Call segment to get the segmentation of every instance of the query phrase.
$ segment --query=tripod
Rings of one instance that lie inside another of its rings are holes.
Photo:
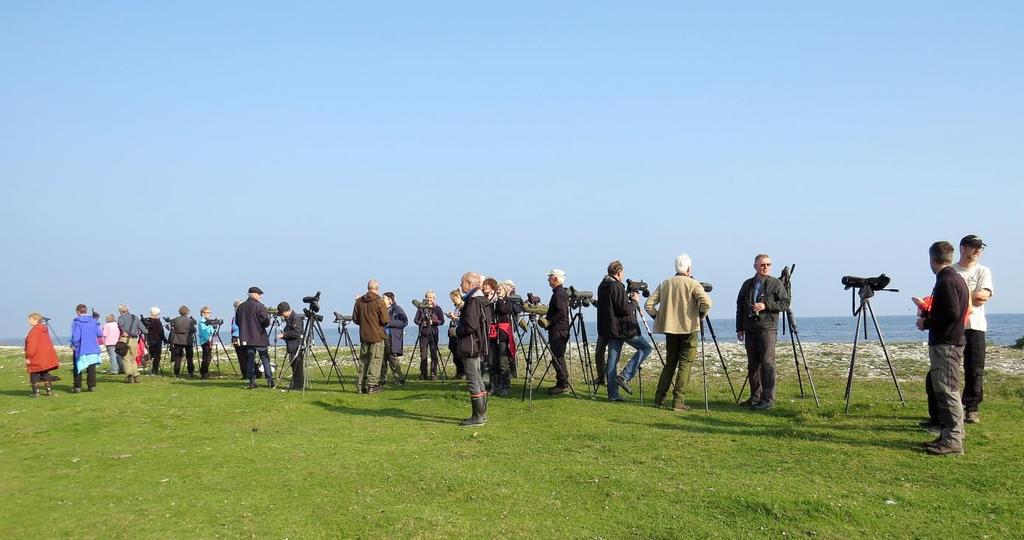
[[[796,323],[791,310],[787,310],[782,313],[782,331],[784,335],[789,329],[790,338],[801,397],[805,397],[804,389],[800,372],[800,366],[802,365],[812,391],[816,406],[820,407],[820,403],[809,367],[807,366],[797,328]]]
[[[357,375],[357,389],[362,388],[365,378],[365,374],[355,349],[353,341],[348,330],[347,326],[351,319],[347,320],[342,318],[336,321],[339,326],[339,337],[334,352],[334,358],[338,358],[340,349],[343,344],[349,351],[351,359],[355,367]],[[330,382],[330,374],[327,381]]]
[[[704,395],[705,412],[709,412],[709,401],[706,363],[705,338],[705,325],[710,334],[722,367],[734,399],[738,402],[739,398],[735,390],[725,361],[717,337],[710,319],[706,316],[701,319],[700,337],[701,345],[700,353],[701,357],[702,380]],[[743,388],[741,386],[740,395],[742,395]]]
[[[893,382],[902,405],[906,405],[886,346],[869,300],[874,296],[875,291],[870,284],[865,283],[861,286],[853,286],[851,292],[851,308],[854,302],[854,296],[859,288],[860,305],[852,312],[857,318],[855,329],[853,345],[845,393],[845,413],[849,413],[853,382],[854,370],[860,329],[863,324],[864,337],[867,341],[867,316],[869,315],[878,336]],[[892,289],[878,288],[877,290],[889,292],[898,292],[898,289]]]
[[[273,360],[272,364],[275,370],[277,369],[278,351],[279,344],[278,343],[278,333],[277,331],[280,325],[280,316],[275,313],[272,317],[270,326],[269,326],[267,335],[269,341],[269,338],[273,337],[274,344],[273,349]]]
[[[432,363],[434,359],[433,352],[437,350],[437,361],[440,366],[440,376],[442,381],[447,381],[446,362],[441,362],[441,357],[439,349],[439,330],[440,326],[432,324],[432,314],[433,306],[427,308],[417,306],[421,320],[427,323],[427,334],[426,338],[434,342],[423,342],[423,333],[419,327],[417,330],[417,338],[414,343],[413,354],[410,354],[405,373],[405,379],[408,380],[408,375],[415,360],[415,354],[418,353],[422,356],[421,346],[428,346],[428,354]]]
[[[225,355],[226,362],[232,367],[233,372],[238,376],[238,371],[230,360],[230,356],[220,335],[220,330],[221,324],[213,325],[213,337],[211,340],[213,343],[214,361],[217,368],[218,376],[222,376],[222,373],[220,365],[220,354],[222,350]],[[217,348],[216,344],[220,344],[220,349]],[[216,342],[212,341],[215,337]]]
[[[525,401],[529,393],[530,405],[532,409],[532,400],[534,389],[532,382],[537,368],[547,355],[549,350],[548,345],[538,325],[538,316],[534,314],[529,314],[526,331],[528,338],[526,350],[525,354],[526,362],[524,373],[524,380],[523,393],[521,401]],[[547,372],[547,368],[537,385],[538,390]],[[570,384],[570,388],[575,398],[575,394]]]
[[[62,346],[64,345],[59,337],[57,333],[53,328],[51,324],[50,325],[51,318],[43,316],[41,320],[47,329],[53,336],[54,340],[58,343],[58,345]]]
[[[325,373],[319,361],[316,357],[314,348],[316,338],[319,338],[321,344],[326,351],[331,364],[330,370],[337,376],[343,390],[345,389],[342,374],[335,357],[335,352],[328,346],[321,322],[324,317],[306,308],[304,312],[305,317],[302,337],[299,348],[288,360],[288,368],[292,367],[290,363],[299,357],[303,363],[303,378],[302,385],[303,393],[309,386],[309,370],[305,369],[308,365],[308,361],[311,357],[322,373],[330,380],[330,376]]]
[[[570,320],[570,326],[572,333],[572,337],[581,366],[581,370],[589,395],[592,399],[596,398],[597,387],[594,383],[594,371],[591,363],[591,359],[585,323],[582,311],[583,306],[581,302],[574,306],[570,303],[570,309],[575,311]],[[566,351],[571,354],[571,349]]]

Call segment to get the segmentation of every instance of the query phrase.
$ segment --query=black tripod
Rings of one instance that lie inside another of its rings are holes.
[[[348,350],[350,354],[350,358],[354,365],[357,375],[357,389],[362,388],[365,378],[365,373],[354,346],[354,343],[348,330],[347,325],[352,321],[351,317],[340,315],[336,313],[336,318],[335,323],[339,324],[339,336],[338,341],[334,350],[334,358],[338,358],[340,350],[343,344]],[[327,381],[330,382],[330,374]]]
[[[549,351],[547,342],[544,337],[542,332],[538,326],[538,315],[530,313],[526,323],[526,333],[528,337],[525,355],[526,359],[526,364],[524,372],[524,380],[523,393],[521,401],[525,401],[529,395],[531,408],[534,389],[532,383],[537,367],[543,362]],[[536,386],[538,390],[547,372],[547,368]]]
[[[315,353],[315,341],[318,337],[321,344],[325,349],[331,364],[329,370],[336,375],[343,391],[345,388],[342,373],[336,360],[335,353],[328,345],[321,323],[323,316],[308,309],[304,309],[305,321],[304,319],[303,335],[296,353],[288,358],[287,365],[290,369],[292,361],[303,361],[303,378],[302,385],[303,393],[309,386],[309,374],[308,363],[310,358],[327,378],[329,383],[331,376],[325,373]]]
[[[422,319],[426,324],[427,340],[433,340],[433,342],[424,342],[422,327],[418,326],[417,331],[417,338],[414,343],[413,352],[409,357],[409,361],[407,365],[404,378],[408,381],[408,375],[415,360],[417,354],[422,358],[423,353],[421,347],[425,346],[428,348],[427,355],[432,363],[434,359],[433,352],[437,349],[437,360],[440,369],[440,373],[435,374],[440,376],[440,380],[444,381],[448,379],[446,368],[446,362],[441,362],[442,359],[439,348],[439,330],[440,326],[432,324],[432,314],[433,306],[427,307],[422,303],[417,305],[414,303]]]
[[[63,344],[57,333],[53,328],[51,324],[50,325],[51,318],[47,317],[42,317],[41,320],[46,328],[52,334],[53,338],[57,343],[58,345],[63,346]]]
[[[851,309],[855,302],[854,298],[859,288],[860,305],[852,312],[857,318],[855,329],[853,345],[845,393],[845,413],[849,413],[853,382],[854,370],[859,336],[862,324],[864,331],[864,339],[868,340],[867,316],[870,316],[879,339],[893,382],[902,405],[906,405],[886,346],[869,300],[874,296],[875,291],[898,292],[898,289],[890,289],[882,288],[889,282],[887,277],[885,283],[875,289],[871,286],[870,279],[859,285],[851,285]]]
[[[280,319],[280,315],[275,312],[271,317],[271,324],[268,329],[267,335],[268,339],[273,338],[273,357],[272,366],[274,370],[278,369],[278,349],[279,345],[278,338],[278,330],[281,323]]]
[[[217,370],[218,376],[222,376],[222,373],[220,363],[220,354],[223,350],[227,363],[231,366],[234,373],[238,376],[238,371],[235,367],[234,363],[231,362],[231,357],[227,350],[225,345],[219,333],[222,323],[213,324],[213,337],[211,341],[214,354],[214,360]],[[216,348],[219,343],[220,349]],[[216,342],[212,342],[215,338]]]
[[[798,332],[796,322],[791,310],[788,310],[782,313],[782,332],[784,336],[788,329],[793,352],[795,365],[801,397],[805,397],[800,368],[802,365],[812,391],[816,406],[820,407],[820,403],[809,367],[806,362]]]
[[[570,311],[574,312],[570,320],[570,327],[573,340],[581,368],[581,372],[588,390],[589,395],[592,399],[596,398],[597,387],[594,383],[594,371],[591,359],[589,345],[583,313],[583,302],[574,302],[570,300]],[[571,349],[567,349],[567,353],[571,353]],[[569,364],[567,361],[567,369]]]
[[[701,338],[701,353],[702,373],[704,389],[705,410],[709,412],[708,386],[706,372],[705,335],[705,325],[710,335],[718,357],[732,394],[737,403],[739,400],[732,381],[714,329],[710,319],[706,316],[701,319],[700,340]],[[741,386],[740,395],[742,395],[743,388]]]

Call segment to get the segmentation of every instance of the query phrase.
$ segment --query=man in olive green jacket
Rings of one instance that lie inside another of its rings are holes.
[[[665,366],[660,377],[655,397],[655,407],[661,407],[674,377],[673,410],[680,412],[689,410],[684,401],[692,364],[696,356],[701,320],[710,310],[711,301],[700,282],[691,277],[692,264],[689,255],[683,254],[675,259],[676,275],[663,281],[653,292],[645,304],[646,311],[655,319],[655,333],[666,335],[666,349]]]

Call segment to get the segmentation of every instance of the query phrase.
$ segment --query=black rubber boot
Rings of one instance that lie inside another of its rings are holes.
[[[468,427],[477,426],[485,424],[487,420],[486,413],[486,395],[475,398],[471,398],[472,409],[473,413],[471,417],[459,423],[460,427]]]

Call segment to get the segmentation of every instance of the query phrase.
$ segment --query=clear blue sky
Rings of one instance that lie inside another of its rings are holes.
[[[997,291],[990,312],[1022,312],[1024,151],[1024,3],[931,2],[637,3],[589,2],[258,3],[254,2],[4,2],[0,10],[0,220],[6,235],[0,336],[23,336],[25,313],[43,310],[66,332],[75,303],[87,303],[105,315],[126,301],[136,313],[157,304],[169,315],[180,305],[211,305],[223,317],[252,283],[260,285],[269,304],[323,290],[325,309],[346,311],[371,276],[407,306],[428,287],[447,292],[467,269],[517,281],[521,291],[545,292],[545,270],[559,266],[579,288],[595,288],[609,260],[622,259],[628,276],[656,282],[668,276],[677,253],[691,253],[697,277],[715,284],[713,317],[729,317],[739,283],[752,273],[752,255],[768,251],[778,266],[797,263],[794,307],[801,316],[849,314],[849,298],[838,282],[841,275],[889,273],[904,293],[879,297],[874,306],[882,314],[911,313],[910,296],[931,290],[926,250],[931,241],[979,233],[990,245],[982,260],[993,269]]]

